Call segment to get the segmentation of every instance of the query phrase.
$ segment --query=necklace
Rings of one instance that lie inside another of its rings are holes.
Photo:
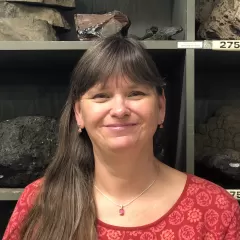
[[[121,205],[116,203],[107,196],[94,184],[94,187],[108,200],[117,206],[120,207],[119,211],[119,215],[122,216],[125,214],[125,209],[123,208],[129,205],[141,196],[154,184],[157,179],[157,177],[151,184],[138,195],[130,201],[128,203],[124,204]]]

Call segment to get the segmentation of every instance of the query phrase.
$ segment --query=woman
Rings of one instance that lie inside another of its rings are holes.
[[[20,240],[92,240],[99,239],[104,240],[189,239],[224,239],[233,240],[240,239],[240,216],[238,203],[223,189],[210,182],[194,176],[180,172],[167,166],[156,159],[154,155],[153,143],[154,135],[162,126],[165,115],[165,100],[162,80],[154,63],[139,42],[133,39],[113,36],[100,41],[85,53],[77,65],[73,73],[70,91],[60,122],[59,142],[57,151],[52,163],[48,168],[44,177],[27,186],[19,200],[10,220],[3,239]]]

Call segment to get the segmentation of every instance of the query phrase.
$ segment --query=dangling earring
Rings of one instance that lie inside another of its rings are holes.
[[[161,120],[161,122],[159,126],[159,128],[163,128],[163,120]]]
[[[81,133],[82,131],[82,129],[80,125],[78,125],[78,132]]]

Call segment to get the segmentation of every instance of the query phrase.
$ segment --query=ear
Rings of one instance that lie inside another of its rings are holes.
[[[78,125],[79,126],[83,129],[84,127],[84,123],[82,113],[80,102],[80,100],[79,100],[75,102],[74,108],[75,118]]]
[[[162,94],[157,96],[159,97],[158,98],[159,112],[158,124],[161,125],[163,124],[165,118],[166,104],[165,93],[163,88],[162,90]]]

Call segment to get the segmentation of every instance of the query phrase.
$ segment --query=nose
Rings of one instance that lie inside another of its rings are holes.
[[[113,100],[111,109],[110,114],[112,117],[121,118],[123,118],[130,115],[130,110],[127,105],[125,99],[122,97],[115,97],[115,99]]]

